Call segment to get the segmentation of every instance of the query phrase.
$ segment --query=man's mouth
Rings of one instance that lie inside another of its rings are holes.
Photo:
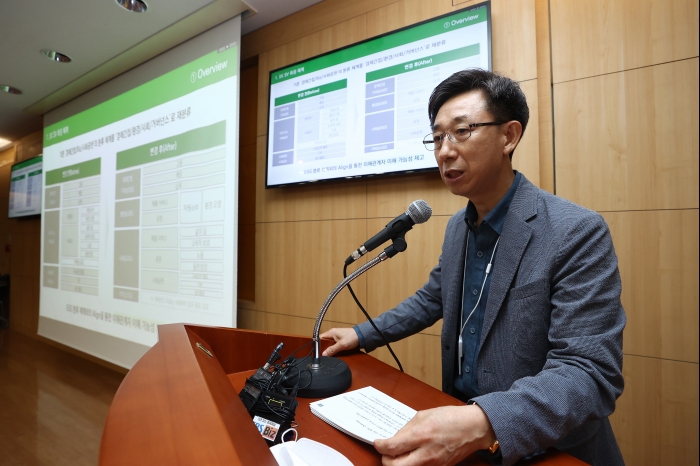
[[[459,170],[453,169],[449,169],[443,172],[444,179],[445,178],[451,180],[453,180],[459,178],[463,173],[464,172]]]

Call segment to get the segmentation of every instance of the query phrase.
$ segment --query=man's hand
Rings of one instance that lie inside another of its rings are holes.
[[[336,343],[336,344],[327,348],[322,354],[322,356],[331,356],[338,352],[355,348],[359,345],[359,339],[354,329],[352,328],[333,328],[319,336],[322,338],[326,338],[333,339]]]
[[[418,412],[414,418],[410,421],[392,438],[375,440],[374,445],[377,451],[382,454],[382,465],[387,466],[443,465],[454,465],[475,451],[489,448],[497,438],[485,412],[477,405],[468,406],[457,406],[441,407]]]

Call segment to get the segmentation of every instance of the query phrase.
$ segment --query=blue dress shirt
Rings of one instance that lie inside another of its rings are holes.
[[[466,209],[465,220],[468,230],[468,239],[463,287],[463,310],[461,323],[465,327],[462,333],[463,345],[462,374],[456,373],[455,378],[456,397],[465,401],[480,395],[478,384],[477,360],[480,346],[480,339],[494,265],[492,267],[490,274],[486,276],[486,269],[490,261],[495,248],[502,231],[504,221],[522,175],[517,172],[515,178],[509,190],[493,210],[488,213],[477,228],[476,223],[478,215],[475,205],[470,201]],[[495,264],[496,256],[493,254],[493,264]],[[474,308],[473,315],[468,316]]]

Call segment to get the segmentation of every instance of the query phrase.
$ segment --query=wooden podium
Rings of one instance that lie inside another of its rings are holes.
[[[277,344],[284,342],[283,359],[297,349],[309,342],[311,338],[234,329],[181,324],[159,325],[159,342],[144,355],[126,376],[113,399],[104,428],[100,452],[100,466],[120,465],[243,465],[278,466],[238,396],[247,377],[263,364]],[[460,401],[362,352],[340,356],[352,370],[352,391],[370,385],[417,410],[449,405],[463,405]],[[325,444],[339,451],[357,466],[381,465],[381,457],[373,447],[344,434],[322,421],[310,412],[308,399],[298,398],[299,404],[296,413],[299,435]],[[553,450],[526,464],[551,465],[584,465],[565,453]],[[459,464],[467,465],[488,465],[475,454]],[[327,340],[322,343],[323,350],[333,341]],[[211,355],[199,348],[198,343],[207,349]]]

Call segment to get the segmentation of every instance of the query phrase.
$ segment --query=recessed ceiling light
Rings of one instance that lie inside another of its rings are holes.
[[[129,11],[140,13],[146,12],[148,8],[147,4],[141,0],[116,0],[117,3],[124,8]]]
[[[22,94],[22,91],[18,89],[8,85],[4,85],[0,84],[0,90],[1,90],[8,93],[15,94],[19,95]]]
[[[46,49],[42,49],[41,53],[48,58],[53,61],[64,63],[72,62],[72,59],[66,55],[58,52]]]

